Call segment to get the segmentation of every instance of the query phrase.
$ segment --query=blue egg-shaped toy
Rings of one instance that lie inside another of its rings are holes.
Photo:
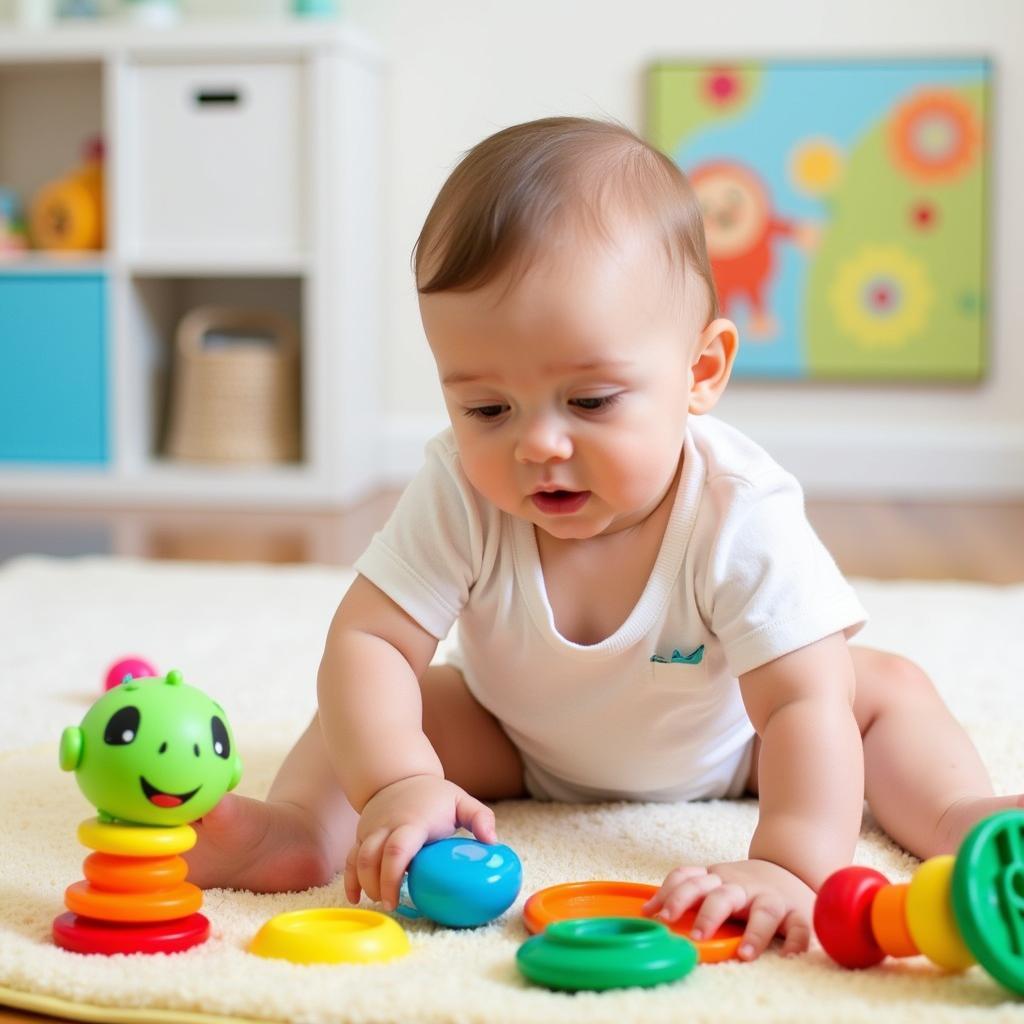
[[[522,865],[516,853],[504,844],[489,845],[470,838],[453,837],[425,845],[411,861],[406,879],[410,906],[401,904],[398,911],[410,917],[423,916],[445,926],[462,928],[477,927],[498,918],[515,901],[522,884]]]

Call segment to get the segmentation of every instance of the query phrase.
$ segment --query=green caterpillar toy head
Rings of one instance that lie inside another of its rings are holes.
[[[78,726],[65,728],[60,742],[60,768],[75,772],[80,789],[102,816],[138,824],[170,826],[192,822],[211,810],[224,794],[238,785],[242,766],[224,710],[201,691],[183,683],[181,673],[173,670],[164,677],[127,680],[97,699]]]

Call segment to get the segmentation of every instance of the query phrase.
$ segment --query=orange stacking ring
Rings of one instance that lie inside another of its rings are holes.
[[[882,950],[890,956],[898,958],[918,955],[919,951],[907,927],[906,908],[907,895],[909,888],[908,884],[887,885],[878,890],[871,907],[871,926],[875,939]]]
[[[94,852],[84,860],[83,865],[85,876],[95,889],[116,892],[131,892],[138,893],[173,888],[185,880],[188,870],[187,862],[181,856],[155,857],[131,857]]]
[[[543,932],[550,923],[563,920],[590,917],[645,917],[641,908],[658,890],[657,886],[640,883],[613,881],[591,881],[559,884],[537,891],[527,900],[523,910],[523,917],[527,930],[534,934]],[[699,908],[691,908],[678,919],[666,926],[673,932],[686,938],[696,946],[700,963],[715,963],[736,958],[746,926],[743,922],[727,920],[714,935],[698,940],[689,936]]]
[[[183,882],[171,888],[146,892],[111,892],[95,888],[86,881],[77,881],[65,890],[65,904],[68,910],[84,916],[105,921],[140,923],[172,920],[196,913],[202,905],[202,891],[191,883]]]

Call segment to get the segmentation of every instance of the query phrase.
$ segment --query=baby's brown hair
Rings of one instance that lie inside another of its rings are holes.
[[[624,211],[648,217],[673,266],[693,269],[706,286],[708,303],[705,324],[718,315],[718,302],[706,246],[700,206],[685,174],[666,156],[623,125],[614,122],[572,117],[552,117],[515,125],[495,133],[469,150],[445,182],[428,214],[412,253],[418,292],[469,291],[483,286],[514,264],[512,280],[525,271],[538,246],[569,217],[609,239],[608,212]]]

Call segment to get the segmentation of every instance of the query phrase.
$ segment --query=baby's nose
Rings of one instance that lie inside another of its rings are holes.
[[[525,463],[535,462],[540,463],[549,461],[553,459],[566,460],[572,455],[573,447],[572,438],[560,418],[553,416],[536,416],[524,424],[523,429],[518,437],[516,447],[516,460]]]

